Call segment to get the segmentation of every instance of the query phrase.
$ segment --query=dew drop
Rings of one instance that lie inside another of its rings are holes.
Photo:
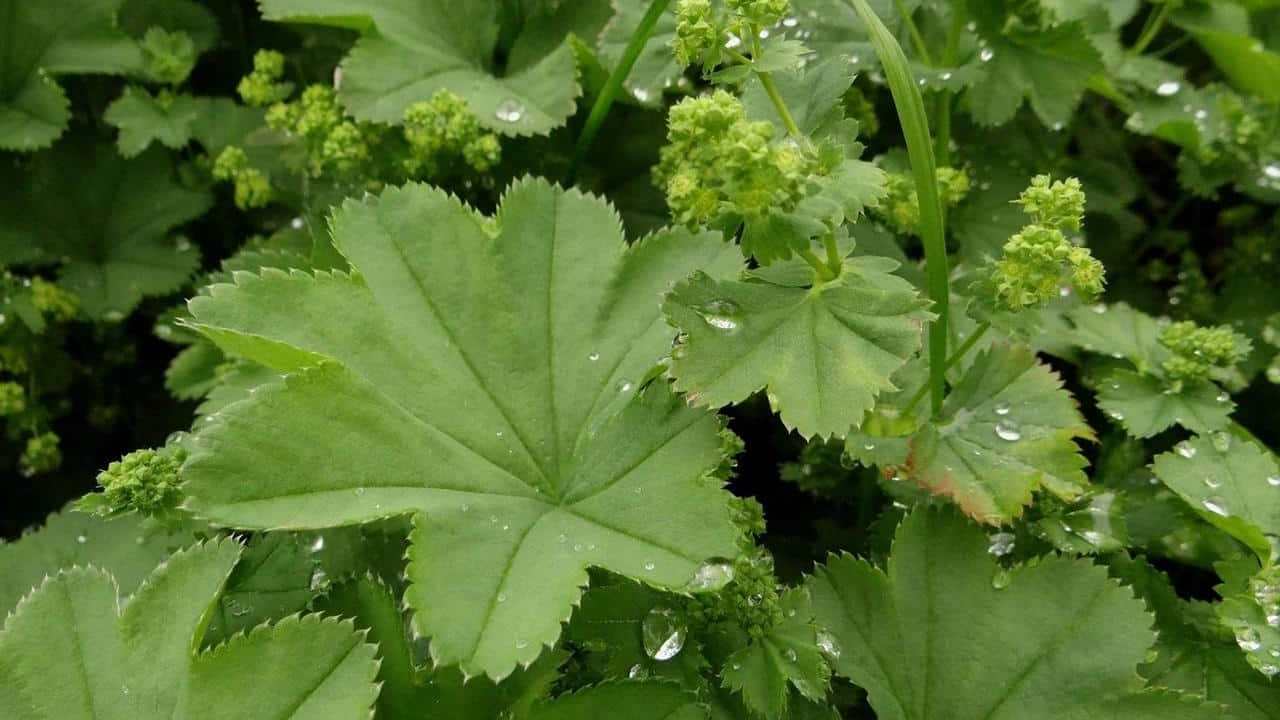
[[[640,102],[646,102],[650,99],[651,95],[649,91],[643,88],[634,88],[631,93],[635,99]]]
[[[994,411],[997,415],[1004,416],[1008,415],[1010,411],[1010,405],[1006,402],[1000,402],[994,407]]]
[[[1217,395],[1216,400],[1219,403],[1226,403],[1230,400],[1230,396],[1227,392],[1222,392]]]
[[[1221,453],[1225,453],[1229,451],[1231,446],[1231,436],[1225,432],[1216,432],[1212,437],[1211,441],[1214,449]]]
[[[1186,459],[1191,459],[1195,457],[1197,451],[1195,447],[1188,443],[1183,442],[1177,446],[1176,451],[1178,455]]]
[[[686,633],[686,628],[682,618],[673,610],[664,606],[657,606],[650,610],[642,622],[642,642],[647,655],[657,661],[666,661],[676,656],[683,649]]]
[[[797,654],[794,649],[788,648],[784,654],[787,660],[792,663],[796,662],[798,658]]]
[[[1173,81],[1167,81],[1160,84],[1156,89],[1156,93],[1161,96],[1167,97],[1175,95],[1181,90],[1181,86],[1179,82]]]
[[[710,327],[729,334],[736,332],[740,327],[740,323],[737,317],[740,313],[740,309],[737,304],[729,300],[712,300],[695,310]]]
[[[1204,485],[1211,489],[1219,489],[1222,485],[1222,481],[1219,479],[1211,476],[1207,476],[1203,479]]]
[[[1236,639],[1238,646],[1243,650],[1247,652],[1255,652],[1261,648],[1261,641],[1258,631],[1252,628],[1246,628],[1237,632]]]
[[[989,48],[983,48],[979,54],[979,58],[981,62],[988,62],[994,58],[994,52]]]
[[[638,663],[631,666],[628,672],[628,678],[635,680],[642,680],[648,678],[648,670]]]
[[[588,359],[592,362],[598,361],[601,355],[597,352],[593,352],[588,355]]]
[[[1229,517],[1229,512],[1223,499],[1217,496],[1212,496],[1202,501],[1202,505],[1206,510],[1223,517]]]
[[[496,599],[498,603],[503,603],[506,601],[507,597],[505,593],[499,593]]]
[[[528,647],[528,641],[523,639],[517,639],[515,645],[516,649],[524,649]]]
[[[80,544],[86,544],[88,539],[86,535],[82,534],[76,536],[76,542]]]
[[[524,116],[525,108],[523,104],[514,99],[506,99],[499,104],[495,111],[495,117],[499,120],[509,123],[515,123],[520,121]]]
[[[1011,574],[1006,568],[999,568],[993,575],[991,582],[993,589],[1002,590],[1008,587],[1011,581]]]
[[[650,561],[645,563],[643,567],[647,571],[652,572],[656,567],[655,563]]]
[[[316,553],[323,552],[325,545],[325,540],[324,536],[317,536],[310,546],[311,552]]]
[[[1266,479],[1267,484],[1273,487],[1280,487],[1280,475],[1269,475]]]
[[[688,586],[691,591],[711,591],[718,590],[726,585],[734,579],[734,571],[732,563],[728,560],[720,558],[715,558],[707,561],[698,568]]]
[[[1269,178],[1275,180],[1280,180],[1280,163],[1272,163],[1265,166],[1263,170],[1264,175]]]
[[[782,20],[782,25],[788,28],[792,28],[796,27],[798,23],[798,19],[794,17],[788,17]]]
[[[820,629],[816,635],[816,644],[822,654],[829,660],[834,661],[839,659],[842,653],[842,650],[835,636],[825,629]]]
[[[993,533],[989,538],[989,542],[988,552],[992,555],[998,557],[1002,557],[1011,553],[1015,547],[1016,536],[1011,533],[1005,532]]]
[[[1022,436],[1018,428],[1017,424],[1010,420],[1005,419],[997,423],[995,427],[995,434],[1002,440],[1010,442],[1015,442],[1021,440]]]

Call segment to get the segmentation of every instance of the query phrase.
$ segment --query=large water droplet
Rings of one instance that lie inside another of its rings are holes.
[[[688,586],[691,591],[713,591],[722,588],[734,579],[734,570],[731,561],[717,558],[708,560],[698,568]]]
[[[842,649],[838,641],[834,635],[825,629],[819,629],[816,635],[816,644],[822,654],[830,661],[835,661],[839,659],[842,653]]]
[[[524,117],[525,107],[522,103],[514,99],[506,99],[499,104],[495,111],[495,117],[499,120],[509,123],[514,123],[518,122]]]
[[[997,423],[995,427],[995,433],[1000,439],[1011,442],[1019,441],[1022,437],[1017,424],[1011,420],[1005,419]]]
[[[1196,454],[1196,448],[1188,443],[1184,442],[1175,447],[1177,454],[1183,458],[1190,459],[1194,458]]]
[[[1213,513],[1223,517],[1229,517],[1229,511],[1224,500],[1220,497],[1216,496],[1212,496],[1203,500],[1202,504],[1205,509]]]
[[[979,58],[981,62],[988,62],[994,58],[994,52],[989,48],[983,48],[979,54]]]
[[[1280,487],[1280,475],[1271,475],[1266,478],[1266,482],[1273,487]]]
[[[741,327],[738,317],[740,310],[737,304],[729,300],[712,300],[696,309],[698,313],[709,326],[718,330],[728,333],[734,333]]]
[[[674,610],[664,606],[659,606],[650,610],[642,622],[642,640],[646,655],[657,661],[667,661],[679,654],[685,643],[686,630],[683,620]]]
[[[1236,639],[1238,646],[1243,650],[1247,652],[1255,652],[1261,648],[1261,639],[1259,634],[1255,628],[1243,628],[1237,632]]]
[[[989,538],[989,542],[988,552],[997,557],[1002,557],[1009,554],[1013,551],[1015,546],[1016,536],[1011,533],[1005,532],[999,532],[992,534]]]

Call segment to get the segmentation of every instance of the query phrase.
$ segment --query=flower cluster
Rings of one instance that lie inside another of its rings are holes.
[[[145,33],[140,46],[145,64],[145,71],[148,77],[157,82],[172,85],[178,85],[185,81],[193,68],[198,57],[193,40],[187,33],[180,31],[169,31],[159,27],[151,27]]]
[[[1243,360],[1251,350],[1251,345],[1247,338],[1225,325],[1213,327],[1202,327],[1191,321],[1184,321],[1168,325],[1160,334],[1159,342],[1174,354],[1163,362],[1162,369],[1169,378],[1178,382],[1205,380],[1211,376],[1215,370],[1225,370]]]
[[[919,234],[920,214],[920,203],[914,179],[911,175],[894,173],[886,175],[886,196],[873,210],[876,215],[892,227],[898,234],[915,235]],[[964,170],[950,167],[938,167],[936,175],[940,198],[947,207],[952,207],[960,203],[970,191],[971,183],[968,175]]]
[[[706,627],[721,623],[727,623],[741,628],[753,639],[760,639],[783,619],[779,587],[774,571],[773,557],[764,549],[757,549],[750,553],[745,553],[733,561],[733,579],[718,592],[695,595],[688,600],[686,615],[694,627]]]
[[[6,381],[0,383],[0,416],[9,416],[21,413],[26,409],[26,396],[23,386],[16,382]]]
[[[251,166],[243,149],[236,146],[228,146],[217,156],[212,168],[212,174],[215,179],[233,183],[235,203],[241,210],[265,206],[272,198],[272,190],[269,178],[261,171]]]
[[[1064,283],[1072,286],[1080,296],[1095,297],[1104,289],[1104,268],[1088,249],[1075,244],[1064,235],[1064,230],[1080,230],[1083,221],[1085,198],[1080,182],[1074,178],[1054,183],[1048,175],[1035,177],[1017,201],[1032,218],[1033,223],[1025,227],[1004,245],[1002,257],[992,266],[989,280],[997,306],[1004,310],[1015,311],[1039,305],[1058,295]]]
[[[738,16],[742,22],[750,23],[758,27],[769,26],[779,22],[790,10],[790,0],[726,0],[726,7]]]
[[[19,460],[19,471],[25,478],[55,470],[61,465],[62,457],[60,446],[60,439],[55,433],[47,432],[29,437]]]
[[[672,48],[678,62],[683,66],[698,64],[714,65],[721,43],[719,26],[711,5],[710,0],[679,0],[676,7],[677,21],[675,37],[672,42]]]
[[[136,511],[145,515],[159,515],[173,510],[181,500],[179,469],[185,458],[185,451],[178,449],[171,454],[151,449],[133,451],[111,464],[97,476],[97,481],[103,491],[100,497],[95,499],[93,510],[100,514],[117,514]]]
[[[39,312],[48,318],[59,321],[65,321],[73,319],[77,315],[79,308],[79,300],[75,294],[41,278],[36,277],[31,280],[32,303]]]
[[[372,148],[379,141],[379,130],[367,123],[357,123],[345,117],[332,88],[317,84],[306,87],[295,102],[277,102],[267,110],[266,119],[268,126],[298,140],[303,144],[306,157],[306,172],[314,178],[330,172],[339,175],[354,175],[371,158]]]
[[[448,90],[438,90],[430,100],[412,104],[404,114],[404,136],[410,148],[410,154],[404,161],[406,172],[411,176],[437,176],[460,160],[477,173],[486,173],[500,161],[501,147],[496,135],[483,129],[463,98]]]
[[[279,81],[284,72],[285,58],[280,52],[268,50],[260,50],[254,55],[252,72],[241,79],[237,87],[237,92],[245,103],[257,107],[266,107],[286,99],[292,90],[292,84]]]
[[[774,126],[766,121],[748,121],[740,101],[730,93],[720,90],[706,96],[685,99],[671,109],[668,126],[669,144],[663,148],[655,176],[677,221],[690,226],[717,224],[732,218],[757,219],[772,213],[790,211],[803,198],[808,179],[820,169],[816,153],[810,148],[791,139],[774,141]]]

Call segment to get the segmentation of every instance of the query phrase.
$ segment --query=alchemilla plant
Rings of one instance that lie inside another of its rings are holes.
[[[291,0],[0,0],[0,463],[6,470],[0,574],[0,718],[186,718],[631,720],[1280,719],[1280,429],[1271,410],[1280,399],[1280,6],[1275,0]]]

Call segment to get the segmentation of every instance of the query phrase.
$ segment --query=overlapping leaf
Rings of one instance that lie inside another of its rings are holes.
[[[60,512],[49,515],[43,526],[12,542],[0,544],[0,616],[8,615],[21,597],[40,584],[44,577],[77,565],[90,565],[111,573],[122,592],[131,593],[153,568],[173,552],[193,539],[195,527],[170,530],[151,528],[136,515],[125,515],[109,518],[78,512]]]
[[[794,687],[802,697],[818,703],[825,698],[830,679],[831,669],[818,644],[810,598],[805,588],[793,588],[781,596],[779,604],[785,618],[764,635],[727,658],[722,676],[724,686],[741,694],[748,708],[767,718],[786,718],[790,688]]]
[[[625,248],[617,215],[600,200],[527,179],[511,187],[492,222],[437,190],[413,184],[343,208],[333,218],[335,243],[359,274],[243,273],[190,303],[200,329],[226,350],[289,374],[282,383],[258,389],[249,401],[227,407],[196,436],[196,450],[184,469],[192,510],[219,523],[248,528],[315,528],[356,523],[394,514],[418,514],[410,553],[408,602],[437,662],[501,678],[554,642],[593,564],[666,587],[682,587],[705,558],[732,554],[736,535],[717,475],[726,460],[721,425],[714,415],[684,407],[661,382],[638,391],[642,378],[668,349],[672,334],[662,321],[656,298],[695,267],[726,274],[738,266],[735,249],[712,235],[667,231]]]
[[[1000,344],[981,354],[946,400],[939,416],[924,425],[912,438],[904,470],[909,477],[933,493],[953,499],[965,513],[984,522],[999,524],[1020,515],[1036,490],[1046,490],[1064,499],[1076,498],[1088,482],[1083,469],[1087,464],[1074,440],[1094,437],[1070,394],[1062,388],[1061,381],[1024,346]]]
[[[678,685],[655,682],[616,682],[593,687],[579,692],[562,696],[535,709],[530,716],[531,720],[590,720],[607,717],[617,720],[702,720],[707,717],[706,709],[698,703],[695,697],[681,690]]]
[[[1280,470],[1273,456],[1253,442],[1220,431],[1210,436],[1200,436],[1180,443],[1174,450],[1157,456],[1153,466],[1154,474],[1202,515],[1207,520],[1253,549],[1264,563],[1270,560],[1272,550],[1266,535],[1280,536]]]
[[[60,265],[60,284],[78,294],[81,309],[93,319],[118,319],[129,313],[144,296],[173,292],[192,275],[199,263],[199,252],[191,242],[166,236],[172,228],[201,215],[212,201],[206,192],[186,188],[175,181],[170,159],[158,148],[126,161],[109,145],[94,145],[78,140],[66,141],[32,159],[29,169],[6,167],[0,174],[0,184],[13,189],[0,198],[0,264]]]
[[[739,402],[764,388],[785,424],[806,436],[842,437],[857,426],[879,392],[895,390],[889,377],[920,347],[922,323],[930,317],[925,302],[908,282],[890,273],[898,264],[884,257],[848,258],[838,279],[809,288],[774,284],[758,279],[719,281],[701,273],[679,284],[663,305],[669,321],[685,334],[671,365],[677,388],[688,393],[692,403],[716,407]]]
[[[142,66],[141,54],[136,44],[117,27],[114,18],[124,0],[70,0],[58,3],[3,0],[0,4],[0,17],[5,18],[0,30],[0,149],[30,151],[46,147],[62,134],[70,117],[68,98],[51,76],[69,73],[122,73]]]
[[[0,649],[10,681],[0,686],[0,709],[8,704],[22,708],[17,718],[73,720],[176,718],[301,717],[329,720],[366,718],[377,690],[372,681],[376,670],[372,646],[365,644],[348,622],[296,616],[273,626],[264,626],[201,655],[195,653],[213,602],[240,554],[238,545],[226,540],[203,544],[178,553],[157,569],[122,608],[112,576],[96,569],[78,567],[60,573],[24,599],[0,632]]]
[[[899,526],[887,572],[846,555],[833,557],[809,580],[819,624],[826,626],[840,644],[834,669],[867,690],[871,706],[881,720],[1074,719],[1207,719],[1222,717],[1221,708],[1171,693],[1144,691],[1136,671],[1155,639],[1150,616],[1130,591],[1107,578],[1105,570],[1085,561],[1054,557],[1011,570],[1007,583],[992,584],[999,565],[987,552],[988,539],[981,531],[950,512],[916,511]]]
[[[129,86],[121,96],[106,109],[102,118],[119,129],[118,147],[124,157],[135,157],[155,142],[170,148],[181,148],[191,140],[194,126],[205,107],[205,102],[192,96],[181,94],[167,97],[153,96],[143,89]]]
[[[344,61],[340,97],[350,113],[362,120],[398,123],[409,104],[431,97],[437,90],[447,89],[463,97],[482,124],[500,133],[511,135],[545,134],[564,123],[574,109],[579,90],[573,51],[565,40],[544,56],[528,59],[525,67],[508,67],[504,77],[494,74],[494,53],[498,38],[499,0],[366,0],[356,3],[327,0],[261,0],[262,15],[271,20],[314,23],[358,29],[364,34]]]

